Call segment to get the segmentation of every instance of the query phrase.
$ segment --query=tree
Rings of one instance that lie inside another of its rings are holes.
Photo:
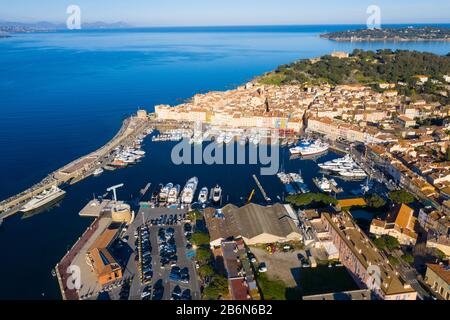
[[[409,254],[404,254],[402,257],[402,258],[405,262],[409,264],[413,264],[414,263],[414,259],[413,255]]]
[[[390,200],[394,202],[399,204],[403,203],[404,204],[408,204],[414,202],[415,200],[413,196],[411,194],[404,190],[398,190],[394,191],[390,191],[388,196]]]
[[[377,248],[381,250],[387,249],[391,250],[396,249],[400,247],[400,244],[397,239],[391,236],[387,235],[384,235],[374,240],[373,241]]]
[[[207,233],[199,232],[195,232],[192,236],[192,241],[195,245],[200,246],[205,246],[210,244],[210,238],[208,234]]]
[[[219,275],[215,275],[209,285],[204,289],[203,293],[207,298],[212,300],[216,300],[221,296],[227,295],[229,293],[228,282],[227,278],[223,276]]]
[[[286,198],[286,201],[297,206],[305,206],[309,205],[313,203],[321,203],[325,205],[327,205],[331,204],[336,205],[338,201],[334,198],[325,194],[321,193],[304,193],[306,194],[296,195],[291,195]]]
[[[385,236],[383,236],[387,249],[391,250],[400,248],[400,244],[398,240],[394,237],[387,235]]]
[[[367,202],[369,207],[377,209],[384,207],[386,205],[386,201],[383,198],[376,194],[371,194],[367,196],[366,197],[366,202]]]
[[[211,257],[211,253],[209,249],[205,248],[200,248],[196,250],[196,259],[199,261],[203,262],[207,262],[209,261]]]
[[[208,277],[212,277],[215,273],[215,272],[212,266],[208,264],[204,264],[206,265],[202,265],[198,270],[199,274],[204,278]]]
[[[450,146],[448,147],[447,148],[445,155],[445,159],[446,161],[450,161]]]

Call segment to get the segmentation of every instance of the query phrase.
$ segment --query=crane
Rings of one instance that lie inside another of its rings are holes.
[[[117,198],[116,189],[120,188],[124,186],[123,182],[122,184],[119,184],[111,187],[107,189],[108,192],[113,191],[114,202],[115,201],[117,201]]]

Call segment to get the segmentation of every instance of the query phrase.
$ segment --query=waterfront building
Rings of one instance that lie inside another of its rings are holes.
[[[223,241],[220,246],[214,249],[214,255],[216,262],[216,268],[222,272],[228,278],[230,297],[233,300],[251,300],[260,299],[260,297],[257,285],[250,261],[249,260],[243,239],[240,239]]]
[[[116,240],[119,233],[119,228],[111,224],[95,241],[93,245],[89,249],[86,255],[86,261],[96,276],[99,284],[103,286],[107,284],[122,279],[122,268],[112,255],[110,249],[110,245]]]
[[[415,245],[418,236],[415,230],[417,220],[414,216],[414,210],[405,204],[400,204],[393,207],[391,211],[388,214],[385,220],[377,219],[372,220],[370,227],[370,233],[377,236],[388,235],[396,238],[401,245]]]
[[[443,234],[438,232],[434,230],[430,230],[427,236],[427,240],[426,244],[427,248],[434,248],[439,250],[445,254],[447,258],[450,257],[450,235],[445,233]]]
[[[372,300],[372,292],[366,288],[361,290],[355,290],[353,291],[339,292],[322,294],[306,296],[302,296],[302,300],[321,301],[334,301],[357,300]]]
[[[425,282],[431,287],[433,291],[437,293],[442,299],[446,300],[450,300],[450,268],[449,266],[433,264],[428,264],[425,278]]]
[[[327,229],[334,244],[338,250],[341,263],[345,266],[359,286],[363,289],[371,289],[378,298],[386,300],[416,300],[417,294],[410,284],[397,273],[383,252],[379,251],[367,236],[356,224],[349,213],[345,211],[331,215],[330,213],[322,213],[321,218]]]
[[[302,238],[296,223],[297,219],[292,210],[288,210],[283,204],[276,204],[272,206],[262,206],[255,204],[249,204],[240,208],[232,204],[228,204],[223,208],[219,210],[212,208],[205,209],[205,221],[210,235],[211,243],[211,247],[220,246],[223,240],[241,237],[247,245],[266,244],[279,242],[300,241]]]

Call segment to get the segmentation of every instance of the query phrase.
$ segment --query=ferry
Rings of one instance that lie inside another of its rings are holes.
[[[22,207],[20,211],[24,213],[27,212],[37,209],[52,201],[53,201],[65,195],[66,192],[62,190],[56,186],[54,186],[49,189],[44,191],[38,195],[34,197],[27,203]]]
[[[212,193],[212,199],[215,204],[219,204],[221,200],[222,192],[222,188],[218,185],[217,185],[213,188]]]
[[[191,204],[193,201],[194,197],[198,184],[198,177],[194,177],[189,180],[188,181],[183,189],[182,193],[181,198],[182,203],[187,204]]]
[[[207,187],[203,187],[200,191],[198,199],[199,203],[204,204],[207,202],[208,198],[208,191],[209,191]]]
[[[180,191],[180,185],[176,185],[170,189],[168,196],[167,201],[169,204],[173,204],[177,202],[179,193]]]
[[[302,156],[307,156],[321,154],[327,152],[329,149],[329,144],[321,141],[321,140],[310,141],[308,140],[302,140],[296,147],[292,148],[289,149],[291,154],[296,155],[296,154],[300,154]]]
[[[170,191],[173,187],[173,183],[168,183],[168,184],[164,186],[161,190],[159,194],[159,199],[161,202],[165,202],[167,199]]]

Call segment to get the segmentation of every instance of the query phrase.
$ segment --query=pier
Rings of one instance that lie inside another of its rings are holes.
[[[260,191],[264,198],[266,202],[270,202],[271,200],[272,199],[268,197],[262,185],[256,175],[253,175],[253,180],[254,178],[255,182],[260,190]]]
[[[21,207],[27,202],[37,195],[49,189],[53,186],[60,186],[66,184],[74,184],[92,175],[94,171],[107,163],[110,159],[110,155],[113,150],[119,146],[125,146],[129,144],[133,141],[146,130],[152,128],[146,112],[144,116],[140,114],[125,119],[122,126],[117,134],[105,145],[99,149],[70,163],[63,167],[51,173],[41,181],[24,191],[5,200],[0,203],[0,220],[4,219],[13,215],[20,211]]]

